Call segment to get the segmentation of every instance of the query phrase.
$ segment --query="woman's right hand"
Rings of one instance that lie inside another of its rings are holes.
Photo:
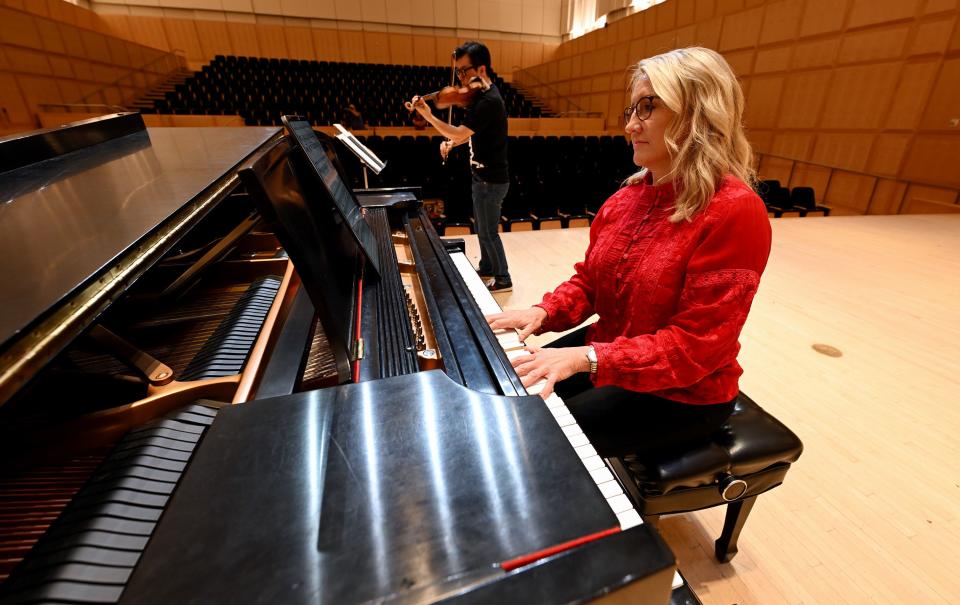
[[[524,342],[526,338],[538,330],[547,316],[547,312],[540,307],[532,307],[525,310],[516,310],[487,315],[486,319],[492,330],[513,328],[518,330],[519,341]]]

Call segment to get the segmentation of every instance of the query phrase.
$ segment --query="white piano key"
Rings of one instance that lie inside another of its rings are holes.
[[[617,514],[618,521],[620,522],[621,529],[625,530],[643,523],[642,519],[638,512],[632,508],[631,509]],[[674,588],[678,588],[678,585],[674,584]],[[675,581],[676,579],[678,576],[675,576]]]
[[[583,464],[587,469],[589,471],[595,470],[599,468],[603,468],[605,465],[603,459],[598,456],[592,456],[594,457],[589,457],[582,460]]]
[[[587,445],[574,448],[575,451],[581,459],[597,455],[597,452],[591,444],[587,444]]]
[[[598,484],[596,484],[605,498],[610,498],[622,494],[623,491],[618,481],[612,480]]]
[[[625,494],[621,494],[607,499],[608,503],[615,514],[624,512],[630,510],[634,510],[633,506],[629,499]]]
[[[540,393],[546,385],[546,381],[541,380],[527,387],[526,386],[526,390],[529,395],[535,395]]]
[[[583,434],[582,429],[576,424],[572,424],[574,425],[570,425],[560,428],[563,430],[564,434],[568,436],[568,438],[576,435]]]
[[[594,482],[598,484],[613,480],[615,480],[612,474],[608,468],[605,467],[591,472],[591,477],[593,478]]]
[[[580,433],[572,436],[568,435],[568,439],[573,447],[575,448],[579,446],[590,444],[589,440],[584,433]]]
[[[546,398],[545,402],[548,407],[552,408],[560,406],[566,407],[562,399],[553,392],[550,396]]]
[[[561,427],[576,423],[576,421],[572,414],[567,413],[566,414],[555,416],[555,418],[559,426]]]

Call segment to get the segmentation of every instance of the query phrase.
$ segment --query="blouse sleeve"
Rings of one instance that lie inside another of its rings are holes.
[[[581,323],[594,313],[594,287],[588,265],[598,236],[607,221],[609,202],[602,205],[590,226],[589,243],[583,260],[574,265],[574,275],[551,292],[545,294],[541,302],[535,305],[543,309],[548,313],[537,334],[564,331]]]
[[[706,232],[690,258],[676,311],[664,327],[653,333],[630,337],[618,337],[611,343],[593,343],[598,359],[598,371],[594,380],[595,386],[614,385],[641,392],[690,387],[734,360],[739,350],[738,338],[744,324],[770,251],[771,235],[769,220],[758,199],[730,199],[713,225],[706,226]]]

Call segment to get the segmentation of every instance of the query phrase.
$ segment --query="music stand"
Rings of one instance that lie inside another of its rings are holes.
[[[363,144],[350,132],[338,123],[333,124],[341,133],[335,136],[361,161],[363,168],[364,189],[369,189],[367,168],[371,169],[377,176],[385,168],[386,162],[379,159],[376,154]]]

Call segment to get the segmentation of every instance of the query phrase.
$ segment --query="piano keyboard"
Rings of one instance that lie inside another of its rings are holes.
[[[643,523],[642,519],[616,479],[591,444],[588,438],[583,432],[561,398],[553,393],[544,400],[550,411],[594,481],[623,530]],[[470,262],[463,253],[451,253],[451,257],[455,264],[468,289],[484,315],[499,313],[502,309],[482,281]],[[498,341],[510,359],[528,354],[514,329],[494,331]],[[526,388],[528,394],[539,394],[545,384],[544,380]],[[674,572],[672,588],[676,589],[682,586],[684,581],[678,572]]]
[[[626,529],[642,523],[642,519],[603,460],[597,453],[561,398],[554,393],[545,399],[545,403],[604,497],[612,512],[617,516],[621,529]],[[469,261],[463,253],[455,253],[450,255],[469,290],[484,315],[501,312],[501,308],[475,271]],[[495,330],[498,341],[511,359],[529,354],[521,343],[515,330]],[[527,394],[539,394],[546,382],[541,381],[527,388]]]

